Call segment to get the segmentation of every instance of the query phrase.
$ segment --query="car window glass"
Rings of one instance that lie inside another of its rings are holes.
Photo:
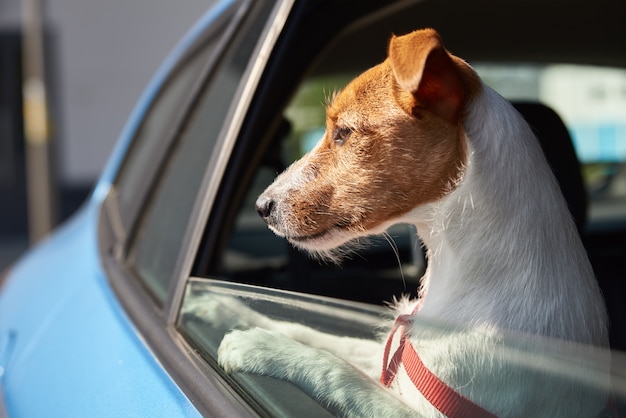
[[[284,380],[253,373],[234,372],[226,373],[218,367],[218,350],[225,335],[232,330],[249,330],[256,327],[271,330],[277,335],[276,345],[294,339],[315,349],[342,350],[323,346],[329,341],[339,344],[350,344],[365,350],[374,346],[382,348],[388,335],[391,311],[384,308],[301,294],[192,277],[187,288],[179,321],[180,330],[197,352],[240,392],[259,414],[266,416],[328,417],[337,415],[338,411],[333,406],[316,402],[295,385]],[[530,338],[518,335],[499,335],[496,342],[489,339],[494,335],[487,330],[471,331],[419,317],[412,320],[417,322],[425,339],[438,341],[437,349],[453,353],[460,339],[475,338],[487,347],[485,354],[491,361],[506,363],[508,374],[503,375],[501,385],[514,388],[518,373],[527,378],[531,376],[549,387],[557,387],[564,384],[581,386],[587,393],[596,391],[603,397],[611,380],[608,369],[595,348],[568,344],[562,341]],[[382,361],[378,356],[360,358],[358,350],[343,359],[376,382],[379,378]],[[259,338],[254,349],[267,353],[267,362],[276,359],[272,353],[285,353],[281,346],[269,347]],[[313,352],[308,352],[301,360],[316,365]],[[307,373],[306,366],[299,369],[299,373]],[[363,376],[356,371],[354,376]],[[332,379],[330,368],[328,378]]]
[[[140,222],[130,253],[131,262],[142,281],[155,298],[161,305],[165,300],[193,206],[198,196],[199,188],[214,146],[226,117],[232,100],[237,99],[234,95],[258,39],[258,31],[262,30],[262,25],[254,24],[252,29],[236,35],[205,87],[201,97],[197,104],[192,110],[173,149],[169,153],[168,160],[163,168],[153,196]]]
[[[191,91],[195,83],[197,83],[209,57],[212,53],[219,37],[212,37],[202,48],[189,58],[173,73],[157,96],[137,132],[118,175],[116,182],[118,195],[118,203],[122,212],[138,204],[137,195],[139,190],[144,190],[148,188],[146,172],[158,165],[161,160],[160,154],[166,149],[168,137],[172,135],[185,104],[189,100]]]
[[[588,218],[591,225],[626,220],[626,70],[616,68],[558,64],[550,65],[478,63],[473,65],[485,82],[508,99],[542,102],[555,110],[563,120],[570,133],[578,158],[582,164],[583,176],[590,199]]]
[[[179,323],[180,328],[183,334],[210,364],[216,364],[217,350],[225,333],[234,328],[244,329],[253,325],[248,314],[286,323],[303,324],[322,332],[369,341],[376,340],[379,332],[378,326],[385,312],[382,308],[370,305],[347,303],[338,300],[211,280],[192,278],[187,288]],[[234,379],[238,388],[251,395],[250,401],[260,410],[269,416],[326,417],[334,416],[333,410],[321,405],[290,383],[267,377],[251,374],[236,373],[230,380]]]

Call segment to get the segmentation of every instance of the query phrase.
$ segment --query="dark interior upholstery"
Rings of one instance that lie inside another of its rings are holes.
[[[586,223],[588,200],[585,186],[583,181],[580,164],[574,149],[571,137],[565,125],[559,115],[552,109],[544,104],[533,102],[517,102],[512,104],[529,124],[535,133],[547,159],[557,179],[578,228],[581,232]]]
[[[623,296],[626,292],[623,276],[623,232],[619,230],[609,233],[591,233],[585,230],[587,215],[588,199],[581,172],[581,167],[574,150],[572,141],[567,129],[558,114],[547,106],[539,103],[514,103],[515,108],[521,113],[535,132],[543,149],[547,159],[553,170],[575,220],[588,253],[600,287],[604,295],[610,320],[610,342],[613,349],[626,350],[626,327],[623,320],[626,314]]]

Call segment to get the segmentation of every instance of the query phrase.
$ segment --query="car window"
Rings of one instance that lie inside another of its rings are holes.
[[[160,171],[154,192],[140,221],[129,252],[130,263],[143,283],[151,293],[159,305],[164,303],[183,241],[191,212],[198,197],[198,192],[215,144],[225,120],[235,93],[248,63],[248,59],[256,44],[258,34],[253,30],[261,30],[263,25],[255,25],[252,30],[243,32],[236,35],[223,57],[219,60],[210,77],[205,83],[200,97],[188,113],[188,118],[178,130],[179,135],[172,148],[168,150],[168,159]]]
[[[368,248],[361,249],[342,263],[341,270],[314,261],[292,249],[285,240],[275,236],[255,212],[254,203],[259,194],[274,180],[274,176],[310,149],[323,135],[325,124],[324,104],[334,91],[341,89],[356,73],[340,73],[310,78],[303,82],[283,114],[284,129],[259,168],[240,208],[219,268],[209,272],[231,280],[338,297],[350,297],[364,302],[379,303],[392,292],[402,292],[412,288],[418,281],[424,267],[419,242],[412,241],[415,234],[406,226],[396,226],[389,231],[390,239],[374,238]],[[588,223],[592,225],[599,223],[626,219],[626,191],[624,187],[626,171],[626,119],[619,81],[626,75],[624,70],[582,66],[476,63],[475,67],[487,83],[512,101],[543,102],[556,110],[569,130],[582,167],[590,202]],[[379,293],[372,291],[365,295],[345,294],[334,279],[338,276],[370,283],[373,290],[381,277],[389,277],[378,301],[368,296]],[[576,83],[582,86],[593,84],[599,78],[603,84],[613,82],[595,101],[570,96],[569,92],[575,90],[565,82]],[[577,99],[583,101],[584,105],[574,105]],[[607,77],[598,77],[603,71],[607,71]],[[396,246],[399,258],[393,253]]]
[[[156,99],[148,114],[141,125],[118,175],[117,181],[118,201],[122,210],[136,205],[136,192],[147,187],[145,173],[148,168],[157,165],[154,160],[159,161],[158,154],[159,148],[163,148],[167,143],[164,139],[172,130],[181,114],[184,103],[189,98],[192,87],[199,80],[201,72],[206,63],[208,56],[212,51],[213,42],[193,56],[181,67],[164,87]]]
[[[343,260],[340,267],[319,262],[294,249],[282,238],[275,236],[255,211],[254,203],[258,196],[285,167],[311,149],[323,135],[325,123],[325,101],[356,74],[338,73],[322,76],[313,76],[303,81],[282,114],[282,127],[261,160],[239,206],[233,225],[221,225],[230,230],[217,267],[204,273],[204,277],[193,277],[187,286],[178,325],[181,332],[206,361],[219,371],[217,349],[228,330],[259,326],[258,317],[309,327],[319,332],[382,343],[378,328],[391,313],[382,306],[400,294],[416,294],[425,266],[424,256],[414,230],[404,225],[391,227],[387,237],[375,238]],[[258,410],[273,416],[332,416],[336,411],[313,401],[292,385],[278,380],[247,373],[224,374]],[[561,348],[552,344],[536,346],[523,339],[513,337],[501,348],[504,354],[530,362],[553,362]],[[590,358],[580,360],[575,367],[552,364],[550,373],[543,375],[547,379],[568,379],[573,382],[581,382],[591,375],[599,381],[606,379],[608,372]],[[451,331],[449,325],[424,323],[434,331],[448,337]]]
[[[218,267],[206,274],[234,281],[380,304],[394,295],[416,289],[426,266],[420,243],[411,227],[402,225],[392,227],[387,237],[376,237],[342,261],[340,268],[313,260],[306,255],[293,249],[285,240],[273,234],[255,211],[255,200],[282,170],[313,147],[323,135],[325,127],[325,104],[331,95],[342,88],[357,73],[337,73],[312,77],[302,82],[283,114],[283,128],[257,170],[241,204]],[[569,130],[582,165],[583,175],[591,201],[589,219],[591,224],[608,220],[626,219],[626,180],[622,179],[626,172],[626,103],[622,104],[619,87],[620,75],[626,80],[626,71],[573,66],[479,63],[474,65],[485,81],[510,100],[517,101],[544,102],[560,114]],[[612,96],[586,102],[583,110],[571,103],[575,100],[568,95],[572,88],[565,83],[569,77],[575,77],[570,82],[593,84],[599,72],[605,71],[613,77]],[[368,289],[362,294],[346,290],[364,286]]]
[[[134,214],[142,204],[144,195],[151,188],[146,179],[154,179],[171,144],[171,138],[175,136],[181,120],[194,97],[194,88],[202,79],[202,74],[212,63],[219,51],[220,41],[226,36],[224,29],[229,20],[223,19],[216,23],[216,29],[194,47],[172,72],[154,98],[133,139],[115,181],[118,203],[124,228],[128,230]]]
[[[525,100],[541,102],[553,108],[563,120],[570,133],[578,158],[582,165],[583,175],[590,201],[588,217],[590,226],[626,221],[626,70],[618,68],[566,64],[537,65],[478,62],[473,64],[486,83],[510,100]]]
[[[178,329],[195,351],[263,416],[331,416],[336,412],[313,401],[289,383],[249,373],[226,374],[218,365],[218,347],[228,330],[262,326],[263,318],[284,322],[286,327],[303,325],[316,331],[367,341],[381,341],[378,325],[384,324],[390,313],[382,306],[402,294],[416,295],[425,266],[421,245],[412,227],[401,225],[392,227],[386,236],[373,238],[342,261],[340,266],[313,260],[272,233],[256,212],[254,205],[258,196],[282,170],[309,150],[323,135],[325,124],[324,103],[360,71],[367,67],[357,69],[346,65],[351,71],[335,71],[338,65],[303,78],[285,107],[276,109],[276,118],[279,122],[269,146],[258,146],[262,154],[248,160],[253,162],[241,169],[246,172],[245,181],[236,184],[237,191],[229,195],[228,215],[209,226],[224,231],[224,238],[210,247],[211,253],[196,255],[213,259],[206,269],[197,269],[188,281],[177,325]],[[558,345],[535,347],[533,339],[512,337],[503,349],[509,357],[527,364],[542,364],[550,368],[542,376],[547,382],[553,378],[580,382],[592,376],[603,382],[608,372],[597,365],[592,359],[580,358],[573,364],[554,362],[560,356]],[[511,65],[511,74],[521,76],[517,81],[522,98],[502,91],[509,98],[538,100],[539,87],[531,89],[523,66]],[[423,324],[442,334],[464,330],[451,330],[448,324]],[[478,69],[491,84],[486,64]],[[254,132],[255,138],[264,136],[265,132]]]

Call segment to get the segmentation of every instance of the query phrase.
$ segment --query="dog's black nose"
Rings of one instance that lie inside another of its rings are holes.
[[[256,210],[260,217],[267,221],[270,216],[275,205],[274,201],[270,197],[260,196],[257,200],[255,206]]]

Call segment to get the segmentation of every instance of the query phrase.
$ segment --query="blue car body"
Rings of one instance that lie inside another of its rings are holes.
[[[198,412],[166,372],[149,349],[128,317],[111,289],[100,261],[98,249],[97,224],[100,208],[131,140],[150,103],[169,72],[187,48],[233,1],[222,1],[203,16],[167,58],[144,92],[121,135],[112,156],[90,198],[78,213],[44,242],[32,250],[12,267],[0,295],[0,391],[6,411],[10,417],[31,416],[149,416],[154,417],[199,416]]]
[[[143,342],[116,299],[99,264],[95,226],[99,203],[94,197],[86,207],[52,237],[34,250],[14,267],[0,299],[0,315],[2,386],[6,408],[10,417],[29,416],[200,416],[191,403],[167,375]]]

